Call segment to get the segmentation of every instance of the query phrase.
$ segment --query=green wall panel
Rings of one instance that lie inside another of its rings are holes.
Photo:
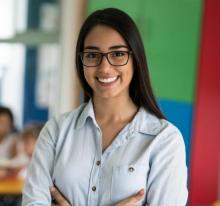
[[[200,29],[200,25],[202,9],[202,0],[135,0],[89,0],[88,10],[89,14],[90,12],[100,8],[113,7],[119,8],[130,14],[134,19],[140,29],[145,46],[153,85],[156,95],[160,98],[170,99],[179,101],[190,102],[194,102],[194,95],[197,70],[197,64],[199,47]]]
[[[90,13],[95,10],[103,8],[111,7],[118,8],[126,12],[131,16],[134,18],[138,15],[140,10],[139,6],[141,5],[141,1],[137,0],[89,0],[88,11]]]

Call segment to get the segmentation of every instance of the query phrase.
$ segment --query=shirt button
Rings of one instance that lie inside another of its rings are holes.
[[[129,172],[133,172],[134,170],[134,168],[133,167],[129,167],[128,171],[129,169]]]
[[[99,160],[98,162],[97,160],[96,165],[99,166],[101,162]]]
[[[96,187],[94,185],[92,188],[92,191],[96,191]]]

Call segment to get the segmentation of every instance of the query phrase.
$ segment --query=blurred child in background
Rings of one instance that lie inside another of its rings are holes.
[[[13,132],[16,131],[14,125],[14,120],[12,112],[9,108],[5,107],[0,107],[0,179],[9,177],[14,176],[19,176],[26,177],[26,169],[31,158],[37,138],[41,129],[43,125],[39,123],[31,123],[24,127],[19,133]]]
[[[17,155],[16,153],[17,149],[16,148],[17,146],[16,141],[17,141],[14,124],[14,119],[12,111],[7,107],[0,106],[0,178],[2,178],[8,175],[11,171],[8,167],[9,163],[8,159],[9,160],[12,159]]]
[[[15,130],[14,123],[14,118],[12,112],[9,108],[1,106],[0,107],[0,158],[12,158],[15,154],[15,139],[13,134]]]
[[[26,126],[19,132],[15,129],[14,124],[14,119],[12,111],[7,107],[0,106],[0,182],[2,182],[13,179],[21,180],[21,185],[26,176],[26,171],[30,161],[35,145],[38,135],[42,127],[42,124],[36,123],[31,123]],[[21,197],[18,195],[4,194],[0,194],[0,206],[4,205],[5,206],[15,206],[21,204]],[[15,184],[18,185],[18,183]]]
[[[37,123],[32,123],[34,124],[29,124],[29,125],[25,127],[21,133],[21,137],[20,137],[23,144],[24,149],[23,147],[25,153],[26,153],[29,158],[31,158],[35,145],[36,141],[41,130],[43,126],[43,124]]]
[[[21,176],[24,178],[26,177],[26,170],[29,163],[31,159],[35,146],[38,136],[43,126],[43,124],[39,123],[32,123],[28,125],[21,131],[17,145],[21,145],[17,148],[19,148],[16,159],[23,161],[25,164],[23,168],[19,174]]]

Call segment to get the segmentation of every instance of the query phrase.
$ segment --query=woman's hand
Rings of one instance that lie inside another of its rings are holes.
[[[134,195],[131,196],[121,201],[117,204],[115,205],[118,206],[135,206],[142,198],[143,200],[144,194],[144,189],[141,189],[139,192]]]
[[[51,196],[54,197],[57,203],[51,203],[51,206],[71,206],[71,205],[65,198],[57,188],[53,186],[52,186],[48,189],[50,189]]]
[[[121,201],[117,204],[115,205],[118,206],[135,206],[144,196],[144,189],[141,189],[139,192],[134,195],[127,198]],[[56,187],[50,187],[50,191],[52,196],[56,199],[57,203],[58,204],[52,203],[51,206],[71,206],[71,205],[65,198],[58,190]]]

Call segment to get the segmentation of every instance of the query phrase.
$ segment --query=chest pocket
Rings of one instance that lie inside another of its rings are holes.
[[[145,195],[146,193],[146,189],[148,172],[149,168],[147,165],[126,165],[124,166],[118,166],[113,168],[112,180],[111,187],[111,200],[114,204],[137,193],[142,187],[145,191]],[[144,203],[144,197],[143,200],[137,205],[142,205],[143,201]]]

